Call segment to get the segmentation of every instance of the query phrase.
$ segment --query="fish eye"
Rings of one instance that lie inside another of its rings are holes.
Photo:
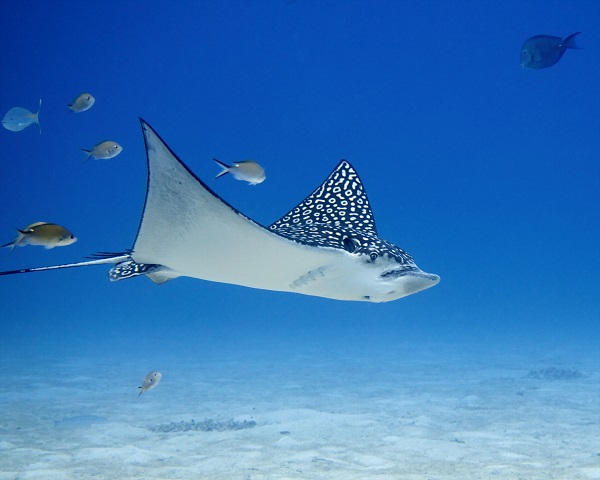
[[[370,258],[373,262],[378,258],[378,254],[375,252],[371,252],[370,254]]]

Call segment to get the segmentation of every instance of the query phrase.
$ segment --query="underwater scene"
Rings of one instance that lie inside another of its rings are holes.
[[[0,480],[311,479],[354,480],[600,480],[600,20],[600,3],[594,0],[458,1],[275,0],[46,2],[27,0],[0,4],[2,51],[0,106]]]

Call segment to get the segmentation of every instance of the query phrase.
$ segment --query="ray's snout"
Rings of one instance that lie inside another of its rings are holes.
[[[427,273],[420,270],[416,271],[408,272],[405,276],[405,282],[407,294],[417,293],[418,292],[434,286],[440,281],[439,275]]]
[[[400,294],[399,298],[416,293],[436,285],[440,280],[439,275],[427,273],[417,268],[407,270],[392,270],[381,275],[381,279],[391,281],[395,284],[394,292],[389,292],[396,295]]]

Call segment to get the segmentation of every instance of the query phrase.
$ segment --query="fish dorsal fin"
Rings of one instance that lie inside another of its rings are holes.
[[[377,235],[375,221],[365,189],[356,171],[349,162],[343,159],[322,184],[310,195],[288,213],[269,226],[270,230],[276,231],[283,228],[297,227],[315,224],[328,225],[356,230]]]
[[[32,224],[31,224],[22,230],[16,229],[24,233],[30,233],[32,232],[34,228],[44,225],[50,225],[46,222],[36,222]]]

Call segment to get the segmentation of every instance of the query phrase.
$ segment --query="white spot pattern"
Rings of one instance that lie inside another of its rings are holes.
[[[136,276],[148,274],[161,267],[160,265],[152,264],[146,264],[138,263],[132,260],[128,260],[115,265],[108,273],[109,279],[112,281],[118,281]]]
[[[282,218],[270,225],[268,229],[277,231],[292,226],[317,224],[329,224],[333,226],[353,229],[362,232],[377,235],[375,222],[364,187],[355,169],[347,161],[342,160],[324,182],[314,192]]]
[[[373,262],[383,255],[394,259],[406,269],[411,269],[416,267],[411,256],[400,248],[378,237],[374,219],[366,193],[358,174],[348,162],[343,160],[329,176],[322,185],[291,211],[267,228],[288,239],[307,245],[342,249],[354,254],[365,254],[368,261]]]

